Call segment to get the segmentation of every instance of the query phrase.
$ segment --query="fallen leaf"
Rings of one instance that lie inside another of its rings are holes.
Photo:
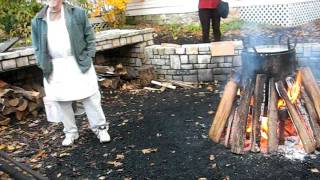
[[[32,169],[40,169],[42,166],[42,164],[39,164],[32,166]]]
[[[114,166],[114,167],[118,167],[123,165],[123,163],[116,161],[109,161],[106,163]]]
[[[212,86],[208,86],[207,89],[208,91],[212,92],[214,89],[214,87]]]
[[[12,145],[7,145],[7,147],[6,147],[8,151],[14,151],[15,149],[16,148]]]
[[[214,113],[214,111],[208,111],[209,116],[210,115],[213,115]]]
[[[222,179],[225,180],[230,180],[230,177],[228,176],[226,176]]]
[[[197,180],[207,180],[207,178],[203,177],[202,177]]]
[[[102,180],[106,179],[106,177],[105,176],[101,176],[97,179]]]
[[[133,179],[129,177],[125,177],[127,178],[124,178],[124,180],[131,180]]]
[[[44,150],[40,150],[39,152],[38,150],[38,153],[34,155],[31,159],[35,159],[42,158],[40,157],[46,156],[45,153],[45,151]]]
[[[0,150],[4,150],[6,147],[6,145],[2,144],[0,144]]]
[[[124,155],[122,154],[117,154],[116,159],[117,160],[123,160],[124,159]]]
[[[144,154],[148,154],[153,152],[157,152],[158,150],[158,148],[146,148],[148,149],[143,149],[142,152]]]

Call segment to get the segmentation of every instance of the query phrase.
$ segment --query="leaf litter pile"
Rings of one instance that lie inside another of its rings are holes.
[[[278,178],[287,179],[300,178],[319,179],[320,160],[319,156],[312,156],[302,161],[296,161],[287,159],[281,155],[249,154],[242,156],[234,155],[225,149],[223,145],[212,143],[208,138],[207,133],[220,98],[223,85],[203,85],[195,89],[188,89],[178,88],[174,90],[169,89],[162,92],[142,91],[102,91],[102,104],[107,118],[110,122],[110,134],[113,141],[102,145],[88,127],[86,116],[77,117],[77,122],[81,136],[72,147],[64,147],[60,145],[63,138],[62,128],[61,124],[48,124],[43,113],[36,118],[31,118],[25,121],[21,121],[9,126],[2,126],[0,133],[0,148],[16,160],[29,165],[35,170],[51,179],[122,179],[126,180],[137,179],[237,179]],[[0,171],[0,177],[6,179],[7,175]]]

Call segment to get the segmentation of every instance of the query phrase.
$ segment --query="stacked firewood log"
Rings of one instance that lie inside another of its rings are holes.
[[[105,88],[116,89],[120,88],[122,90],[130,90],[140,88],[145,86],[151,83],[151,79],[152,80],[156,78],[155,69],[151,66],[146,66],[138,68],[126,67],[121,64],[118,64],[114,66],[95,65],[95,69],[98,75],[100,83],[101,86]]]
[[[33,117],[37,116],[39,111],[43,106],[42,100],[43,94],[43,88],[39,85],[32,84],[26,89],[16,86],[11,85],[5,82],[0,80],[0,109],[1,107],[0,116],[0,125],[7,125],[10,121],[14,119],[19,120],[24,120],[28,115],[32,115]]]

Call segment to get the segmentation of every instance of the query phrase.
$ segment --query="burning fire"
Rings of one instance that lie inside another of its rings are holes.
[[[268,133],[267,135],[268,129],[268,117],[262,117],[261,120],[261,134],[262,138],[266,139],[267,141],[268,137]]]
[[[268,117],[261,117],[261,127],[260,131],[262,138],[267,139],[268,139],[268,134],[267,136],[268,128]],[[246,131],[247,133],[251,133],[252,129],[251,122],[250,125],[247,127]]]
[[[295,103],[298,98],[300,94],[301,84],[301,73],[302,72],[298,71],[295,82],[292,86],[293,87],[288,87],[288,89],[287,93],[289,98],[292,103]],[[282,109],[285,108],[286,105],[284,100],[283,99],[279,99],[278,104],[278,109]]]

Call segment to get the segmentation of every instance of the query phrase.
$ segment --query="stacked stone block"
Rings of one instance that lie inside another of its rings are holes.
[[[146,48],[146,58],[149,63],[155,66],[160,79],[163,78],[173,80],[178,80],[192,82],[204,82],[216,80],[226,80],[228,75],[235,68],[239,68],[241,65],[240,50],[241,52],[242,47],[241,45],[236,47],[234,56],[221,56],[215,57],[211,55],[211,44],[190,44],[192,45],[171,46],[173,47],[167,46],[155,45]]]
[[[115,49],[122,47],[129,47],[129,51],[128,49],[124,57],[121,52],[114,56],[116,59],[118,55],[121,60],[121,58],[131,66],[141,66],[144,62],[144,48],[147,46],[153,45],[153,29],[149,29],[137,30],[120,30],[118,29],[99,32],[96,35],[96,48],[97,52],[101,52],[106,50]],[[34,66],[36,62],[33,49],[30,47],[28,47],[23,49],[10,52],[0,53],[0,72],[15,70],[25,67]]]

